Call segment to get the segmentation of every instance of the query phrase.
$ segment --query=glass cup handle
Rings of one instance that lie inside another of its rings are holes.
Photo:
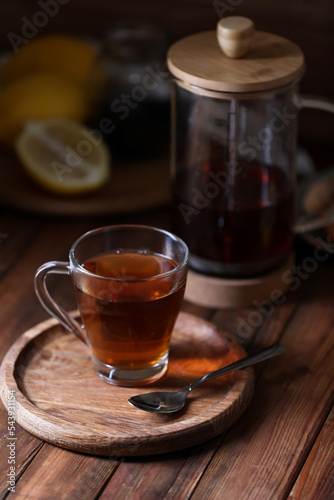
[[[40,302],[47,312],[56,319],[69,331],[74,334],[82,341],[87,344],[83,327],[76,321],[55,302],[48,291],[46,284],[46,279],[48,274],[70,274],[70,267],[68,262],[51,261],[40,266],[35,275],[34,285],[36,294]]]
[[[299,219],[297,219],[294,229],[295,234],[300,234],[304,233],[321,228],[330,223],[334,221],[334,211],[333,211],[325,216],[322,215],[318,217],[302,217]],[[307,108],[312,109],[316,109],[330,112],[334,114],[334,101],[330,99],[322,97],[314,96],[299,96],[298,108],[302,109]]]

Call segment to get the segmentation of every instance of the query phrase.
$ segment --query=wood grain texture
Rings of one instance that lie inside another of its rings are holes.
[[[252,403],[239,422],[238,428],[231,429],[201,481],[192,498],[198,500],[207,495],[211,500],[220,499],[221,491],[228,490],[229,500],[272,499],[285,498],[291,489],[299,472],[299,465],[304,462],[322,425],[333,403],[334,377],[333,371],[334,361],[333,329],[334,321],[334,311],[332,306],[333,286],[331,281],[324,285],[324,274],[330,270],[321,269],[308,283],[307,293],[287,325],[281,340],[283,345],[288,341],[289,349],[282,357],[269,363],[258,383],[256,393]],[[311,300],[314,289],[322,286],[322,300],[314,304]],[[222,475],[221,463],[229,464]],[[214,488],[219,483],[219,489]],[[332,277],[334,272],[331,268]]]
[[[27,432],[17,424],[15,424],[15,471],[17,477],[21,476],[28,467],[29,465],[34,459],[43,445],[43,442],[31,434]],[[7,427],[1,426],[0,445],[0,456],[2,459],[0,463],[0,476],[3,480],[9,472],[8,455],[8,446],[13,440],[11,442]],[[8,493],[6,481],[2,480],[0,484],[0,499],[5,498]],[[4,407],[1,404],[0,413],[0,422],[8,422],[8,414]]]
[[[153,461],[144,459],[126,459],[113,475],[101,496],[101,500],[123,500],[125,492],[136,495],[138,499],[148,499],[157,500],[164,499],[185,500],[190,498],[196,483],[209,463],[216,450],[221,442],[222,437],[218,437],[211,441],[187,450],[182,450],[177,453],[171,453],[163,455],[163,465],[157,461]]]
[[[35,217],[24,216],[21,220],[28,228],[23,232],[21,224],[14,223],[8,232],[8,236],[1,246],[0,252],[7,253],[7,246],[11,248],[14,244],[13,240],[19,242],[18,233],[25,236],[16,248],[15,261],[7,262],[9,274],[5,272],[0,285],[0,295],[4,306],[1,312],[3,327],[2,331],[3,335],[0,345],[0,356],[2,359],[6,352],[23,331],[21,326],[25,324],[27,329],[48,316],[39,305],[38,300],[33,291],[33,285],[34,275],[38,267],[44,262],[51,259],[66,260],[71,246],[75,239],[89,229],[94,227],[89,219],[77,221],[70,220],[63,222],[39,219],[44,227],[37,234],[35,230]],[[55,298],[62,304],[66,301],[67,305],[71,304],[70,300],[73,295],[71,285],[64,277],[59,288],[52,286],[52,292]]]
[[[23,331],[48,316],[40,306],[33,292],[33,277],[37,267],[43,262],[51,258],[66,260],[70,246],[79,235],[92,228],[114,222],[112,218],[91,219],[79,220],[68,218],[60,220],[33,216],[29,214],[10,212],[2,207],[0,217],[0,232],[7,234],[0,246],[2,270],[0,292],[2,306],[0,312],[1,324],[0,360]],[[111,457],[103,460],[109,464],[107,468],[98,469],[95,465],[91,465],[92,471],[96,473],[88,485],[85,481],[87,477],[87,456],[81,456],[74,452],[53,455],[54,451],[61,449],[49,446],[50,459],[44,464],[46,456],[44,451],[40,453],[43,442],[16,424],[16,460],[17,486],[19,477],[23,489],[17,489],[22,497],[29,496],[33,490],[34,499],[47,499],[53,490],[58,493],[53,497],[68,499],[66,489],[81,491],[80,499],[89,499],[100,491],[102,482],[107,480],[113,469],[118,463],[117,459],[111,466]],[[8,471],[8,448],[7,411],[0,403],[0,476],[4,479]],[[74,294],[70,283],[66,278],[51,284],[51,292],[60,303],[68,307]],[[140,223],[166,226],[166,216],[157,210],[152,214],[143,213],[138,215],[136,221]],[[8,494],[7,485],[2,480],[0,490],[0,498],[5,498]],[[42,475],[30,476],[40,467],[44,466]],[[56,466],[56,456],[62,461],[62,467]],[[75,478],[79,482],[74,481],[73,470],[76,470]],[[54,474],[57,479],[52,486]],[[120,221],[116,218],[115,223]]]
[[[197,447],[157,457],[118,459],[85,455],[46,444],[17,425],[17,446],[19,473],[16,490],[18,497],[38,500],[78,498],[82,500],[128,498],[188,500],[197,491],[204,494],[200,499],[210,497],[211,488],[220,494],[219,500],[230,497],[230,490],[239,489],[248,500],[247,492],[252,492],[252,481],[257,481],[254,497],[259,500],[266,488],[273,488],[270,494],[276,498],[287,498],[294,493],[304,500],[319,499],[318,491],[331,498],[331,471],[327,452],[334,433],[327,419],[330,386],[324,384],[324,369],[330,368],[327,363],[321,370],[310,362],[309,353],[321,353],[320,363],[325,357],[321,346],[325,337],[327,348],[333,324],[333,259],[330,258],[302,283],[298,291],[291,292],[283,305],[278,307],[247,335],[238,335],[238,318],[247,319],[254,310],[236,310],[214,311],[209,308],[186,304],[187,311],[211,320],[232,334],[250,350],[283,336],[295,356],[288,357],[291,368],[288,392],[273,402],[270,388],[267,368],[259,373],[256,397],[248,411],[228,433]],[[2,280],[0,285],[1,307],[0,358],[22,332],[46,317],[32,292],[32,278],[36,265],[51,258],[64,259],[75,235],[98,225],[122,222],[154,224],[166,224],[167,216],[160,209],[150,213],[129,214],[125,219],[118,214],[86,220],[82,228],[76,220],[67,221],[66,215],[62,222],[6,211],[2,208],[0,232],[9,234],[0,245]],[[255,21],[256,29],[267,31],[286,37],[301,47],[305,55],[307,70],[301,82],[302,93],[323,95],[334,98],[334,74],[331,70],[334,50],[333,22],[334,13],[332,0],[307,1],[293,0],[282,2],[268,0],[264,7],[263,0],[247,2],[220,2],[234,8],[233,14],[251,17]],[[149,18],[166,28],[171,40],[176,40],[189,34],[213,29],[219,18],[214,6],[219,4],[205,0],[126,0],[122,2],[94,1],[94,9],[90,0],[70,0],[39,33],[59,31],[99,37],[112,21],[128,17]],[[332,163],[333,118],[328,114],[303,110],[300,122],[300,138],[320,169]],[[30,20],[38,8],[35,0],[12,0],[1,4],[0,45],[3,51],[12,50],[7,37],[9,32],[21,33],[24,15]],[[7,422],[6,410],[0,411],[1,446],[1,472],[6,473],[7,455],[5,451]],[[53,290],[66,307],[71,295],[70,287],[64,278]],[[282,426],[281,418],[288,426],[283,432],[276,451],[271,449],[272,437]],[[313,247],[297,245],[300,253],[308,258],[313,258]],[[9,494],[2,483],[1,498]],[[281,469],[288,462],[286,479]],[[312,381],[309,391],[306,376]]]
[[[249,92],[273,89],[287,84],[298,79],[303,70],[304,62],[304,57],[301,49],[288,40],[273,34],[261,32],[255,32],[250,51],[241,59],[231,59],[223,53],[218,43],[215,31],[209,31],[186,37],[178,41],[169,49],[167,58],[168,66],[174,76],[196,86],[223,92]]]
[[[53,319],[38,325],[25,333],[12,347],[4,359],[0,373],[2,401],[6,404],[8,391],[14,389],[16,394],[17,422],[33,434],[59,446],[87,453],[137,456],[161,453],[184,448],[212,438],[228,428],[240,415],[248,405],[252,396],[253,381],[252,370],[244,370],[209,382],[190,395],[186,409],[174,415],[151,414],[129,407],[128,398],[141,390],[132,388],[111,387],[99,380],[93,371],[88,349],[72,336],[64,333],[61,327]],[[227,364],[245,355],[241,347],[212,325],[181,312],[172,336],[169,373],[165,379],[154,386],[153,390],[175,390],[180,389],[196,378]]]
[[[207,472],[220,448],[224,446],[228,432],[210,441],[190,450],[185,450],[177,453],[165,455],[163,464],[150,461],[135,460],[127,461],[119,468],[111,478],[102,495],[103,500],[113,500],[113,494],[121,500],[122,491],[133,492],[140,498],[144,498],[176,500],[188,500],[196,491],[202,478],[206,477]],[[247,339],[238,337],[238,341],[248,344],[250,352],[254,352],[262,347],[278,340],[281,332],[285,327],[298,304],[297,296],[289,298],[283,306],[275,308],[271,317],[263,322],[262,327],[255,329]],[[234,336],[238,317],[248,311],[239,309],[216,311],[214,315],[210,314],[211,319],[216,325],[221,326]],[[219,460],[220,477],[214,478],[214,483],[210,486],[220,494],[220,498],[228,497],[230,485],[225,488],[220,488],[220,483],[223,479],[229,467],[229,460],[233,458],[233,449],[231,455],[227,455],[224,460]],[[266,364],[263,364],[253,367],[259,380]],[[245,453],[247,453],[248,441],[240,439]],[[209,310],[202,308],[196,309],[209,317]],[[195,311],[195,306],[186,304],[187,310]],[[248,487],[245,479],[244,484],[246,492]],[[206,492],[202,498],[210,498]],[[244,420],[242,416],[239,422]]]
[[[2,327],[1,331],[0,358],[2,359],[6,352],[22,332],[22,324],[28,328],[40,321],[47,315],[39,306],[33,291],[33,278],[36,268],[53,254],[57,258],[66,258],[69,248],[75,237],[89,228],[90,221],[73,224],[73,220],[61,225],[63,235],[59,237],[59,222],[50,220],[45,226],[45,219],[41,218],[37,219],[26,214],[9,213],[3,209],[0,218],[0,231],[7,234],[0,247],[0,253],[2,268],[2,279],[0,285],[0,294],[2,303],[1,314]],[[16,447],[15,465],[17,478],[21,476],[35,458],[43,444],[41,440],[26,431],[16,423],[15,427]],[[6,409],[1,404],[0,417],[1,426],[0,451],[0,476],[5,477],[8,472],[9,465],[7,462],[9,437],[7,424],[8,416]],[[70,285],[64,280],[61,292],[54,290],[58,300],[69,302],[69,297],[71,292]],[[0,498],[4,498],[8,492],[5,482],[1,482],[0,491]],[[71,234],[66,235],[66,225]]]
[[[265,488],[276,488],[267,480],[274,469],[273,481],[278,487],[276,498],[287,498],[301,469],[302,485],[306,479],[302,467],[309,452],[317,455],[313,467],[321,467],[323,481],[330,485],[330,474],[320,464],[327,454],[319,452],[317,437],[329,411],[328,402],[331,397],[330,380],[332,369],[326,362],[322,345],[326,337],[324,349],[332,350],[328,343],[332,343],[334,266],[330,258],[302,281],[297,290],[290,291],[283,305],[277,307],[247,335],[238,335],[238,319],[243,318],[246,322],[255,309],[219,311],[186,303],[183,308],[192,314],[197,314],[213,322],[235,337],[251,352],[281,338],[284,331],[284,342],[292,352],[284,366],[284,374],[287,378],[288,390],[273,398],[271,387],[277,387],[270,374],[279,372],[278,361],[273,360],[257,371],[258,381],[253,402],[247,411],[229,431],[199,446],[155,457],[137,457],[125,459],[114,457],[100,458],[69,451],[47,444],[17,426],[20,473],[16,490],[20,497],[39,500],[77,498],[85,500],[132,497],[137,498],[187,500],[199,490],[207,499],[213,487],[226,499],[236,486],[246,495],[255,479],[259,493],[258,500]],[[3,213],[2,220],[9,235],[0,248],[0,254],[10,243],[10,238],[26,226],[25,230],[12,246],[16,258],[6,261],[0,289],[3,306],[0,311],[1,327],[0,356],[4,354],[20,333],[47,316],[32,293],[32,277],[37,265],[49,259],[65,259],[70,245],[77,236],[86,230],[108,223],[126,222],[148,224],[168,228],[168,217],[165,210],[134,214],[126,219],[117,217],[81,221],[49,219]],[[52,291],[66,308],[71,295],[70,283],[63,277]],[[313,248],[305,245],[298,245],[298,266],[302,264],[302,258],[313,258]],[[276,451],[272,447],[272,437],[285,421],[289,427],[282,432]],[[6,440],[6,410],[0,411],[1,439]],[[1,454],[1,472],[6,473],[7,453]],[[288,461],[288,471],[292,471],[286,482],[281,468]],[[321,354],[315,366],[310,363],[313,352]],[[332,430],[327,428],[325,438],[331,439]],[[324,376],[328,368],[327,385],[324,385]],[[325,360],[324,366],[318,369],[321,360]],[[245,481],[249,469],[253,474]],[[311,382],[310,390],[307,383],[306,375]],[[36,221],[41,227],[36,233]],[[3,497],[7,493],[3,484]],[[4,451],[6,441],[2,441]]]
[[[27,469],[27,473],[18,481],[15,490],[15,494],[18,498],[22,498],[38,500],[66,500],[70,499],[77,500],[90,500],[97,497],[103,488],[103,484],[108,481],[109,478],[122,461],[122,459],[111,457],[106,458],[86,455],[81,455],[78,453],[63,449],[44,443],[39,452]]]
[[[309,455],[289,496],[291,500],[323,499],[330,500],[334,498],[334,463],[333,459],[334,455],[334,410],[332,409]]]
[[[27,177],[14,155],[1,148],[0,153],[0,159],[4,166],[0,171],[0,202],[8,206],[35,213],[41,213],[53,215],[74,216],[82,216],[107,215],[143,210],[167,204],[169,200],[170,183],[169,164],[168,158],[134,164],[121,164],[113,168],[112,176],[105,186],[98,190],[89,194],[78,196],[57,196],[41,188]]]
[[[250,49],[254,33],[254,25],[253,21],[247,18],[239,16],[230,16],[226,18],[222,18],[218,23],[217,28],[217,39],[220,46],[224,53],[229,57],[236,58],[244,56]]]

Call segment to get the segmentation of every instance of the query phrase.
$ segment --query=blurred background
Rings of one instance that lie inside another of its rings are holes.
[[[47,0],[12,0],[0,2],[0,51],[7,52],[12,50],[9,34],[22,35],[22,28],[27,19],[32,21],[36,12],[43,10],[42,4],[58,9],[58,13],[49,16],[47,24],[41,17],[40,24],[46,24],[37,29],[40,35],[57,32],[101,39],[113,22],[131,18],[148,21],[160,27],[166,34],[168,44],[185,35],[203,30],[214,29],[221,15],[240,15],[252,18],[258,30],[269,31],[287,37],[301,47],[304,52],[306,61],[306,73],[301,83],[301,93],[319,95],[334,98],[334,17],[333,0],[252,0],[225,0],[221,1],[203,0],[116,0]],[[310,152],[319,168],[330,165],[332,161],[332,154],[334,119],[329,113],[308,111],[302,111],[300,122],[300,143]],[[319,157],[319,148],[322,152]]]

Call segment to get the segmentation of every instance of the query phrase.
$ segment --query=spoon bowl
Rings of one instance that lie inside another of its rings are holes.
[[[172,413],[181,410],[184,406],[188,395],[195,387],[204,382],[231,372],[245,368],[285,352],[285,348],[277,343],[264,349],[253,355],[241,359],[231,364],[209,373],[191,383],[183,389],[177,392],[154,392],[133,396],[127,401],[132,405],[139,409],[150,412],[165,413]]]

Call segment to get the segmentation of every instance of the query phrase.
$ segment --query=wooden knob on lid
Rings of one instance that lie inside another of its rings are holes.
[[[231,58],[238,58],[243,56],[249,51],[254,33],[254,23],[249,19],[245,17],[235,16],[231,16],[220,20],[217,25],[217,39],[220,46],[225,55]]]

